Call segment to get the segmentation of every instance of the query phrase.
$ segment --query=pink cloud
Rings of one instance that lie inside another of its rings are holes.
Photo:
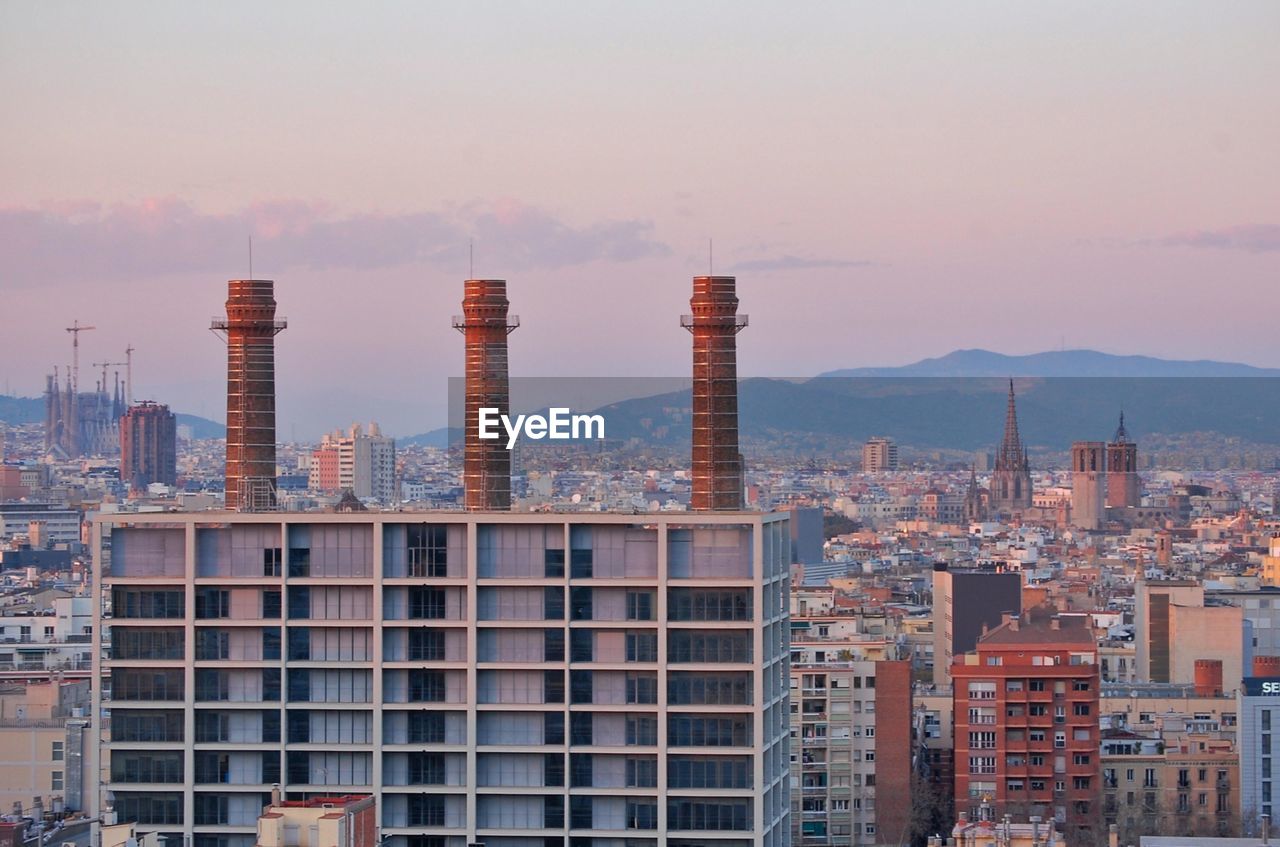
[[[1176,234],[1159,239],[1156,243],[1162,246],[1222,249],[1249,252],[1263,252],[1280,251],[1280,225],[1272,224],[1252,224],[1229,227],[1213,230],[1202,230]]]
[[[259,202],[231,214],[203,213],[177,197],[156,197],[134,204],[101,205],[85,201],[40,208],[0,208],[0,262],[11,285],[35,285],[53,281],[109,279],[192,272],[233,272],[245,264],[248,237],[253,236],[255,261],[271,273],[296,267],[369,269],[459,261],[471,238],[483,250],[487,264],[514,270],[563,267],[597,261],[623,262],[670,253],[669,248],[654,238],[652,225],[646,221],[609,220],[575,226],[538,207],[507,199],[490,207],[475,203],[460,212],[362,213],[339,215],[326,205],[295,200]]]

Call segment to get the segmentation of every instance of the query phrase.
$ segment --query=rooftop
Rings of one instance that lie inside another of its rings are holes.
[[[1060,616],[1043,606],[1030,610],[1021,617],[1010,616],[996,628],[990,630],[978,640],[979,648],[986,646],[1049,644],[1094,647],[1094,638],[1086,617],[1078,615]]]

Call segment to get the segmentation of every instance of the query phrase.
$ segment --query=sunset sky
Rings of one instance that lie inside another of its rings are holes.
[[[304,437],[373,417],[398,436],[442,425],[447,377],[461,374],[463,340],[451,329],[474,241],[475,276],[506,278],[522,327],[510,338],[513,376],[685,375],[690,343],[678,320],[714,239],[714,271],[735,274],[750,328],[741,336],[740,371],[753,375],[804,375],[839,367],[899,364],[969,346],[1019,354],[1066,347],[1280,366],[1280,2],[1144,3],[354,2],[83,3],[9,0],[0,5],[0,309],[0,390],[33,397],[54,365],[69,362],[71,321],[97,325],[82,337],[82,362],[119,359],[134,344],[138,395],[221,420],[225,354],[208,321],[222,311],[227,279],[247,276],[252,235],[254,276],[273,279],[289,329],[278,339],[281,437]]]

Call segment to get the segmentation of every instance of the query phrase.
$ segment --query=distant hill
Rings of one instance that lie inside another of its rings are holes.
[[[39,423],[44,421],[44,400],[40,398],[28,398],[0,395],[0,421],[13,424]]]
[[[872,435],[886,435],[913,447],[967,450],[993,450],[1002,433],[1010,377],[1015,377],[1021,434],[1033,451],[1065,451],[1074,440],[1110,439],[1123,409],[1130,435],[1212,433],[1262,444],[1280,445],[1280,370],[1211,361],[1174,361],[1142,356],[1118,356],[1086,350],[1061,351],[1013,357],[983,350],[964,350],[900,367],[842,369],[804,380],[744,379],[739,388],[740,429],[745,444],[818,451],[853,448]],[[691,397],[688,389],[625,400],[592,410],[604,414],[609,439],[684,450],[690,442]],[[441,428],[403,440],[399,443],[444,446],[456,432]]]
[[[43,423],[45,414],[44,398],[29,398],[0,395],[0,421],[16,425],[20,424]],[[175,413],[177,424],[192,426],[194,437],[198,439],[225,438],[225,429],[224,425],[202,417],[181,413]]]
[[[840,369],[822,373],[819,377],[1020,377],[1025,376],[1050,377],[1280,377],[1280,369],[1260,368],[1244,364],[1201,360],[1170,360],[1138,355],[1121,356],[1090,350],[1053,351],[1019,356],[1002,354],[980,349],[956,350],[942,357],[926,359],[905,366]]]
[[[443,427],[426,432],[404,438],[397,439],[397,446],[404,447],[411,446],[444,448],[448,446],[450,438],[459,434],[447,427]]]
[[[1131,437],[1153,432],[1168,435],[1210,432],[1263,444],[1280,444],[1280,370],[1209,361],[1179,362],[1140,356],[1117,356],[1085,350],[1011,356],[980,350],[967,350],[897,368],[865,368],[831,371],[810,380],[748,379],[740,383],[740,425],[744,443],[848,447],[874,435],[888,435],[903,443],[921,447],[969,450],[993,448],[1002,431],[1009,377],[1016,377],[1021,433],[1033,450],[1063,451],[1075,440],[1102,440],[1112,437],[1120,411],[1125,411]],[[683,447],[690,439],[690,394],[686,391],[624,401],[603,408],[611,437]]]
[[[800,383],[769,379],[748,379],[739,386],[740,427],[745,443],[849,447],[877,434],[917,447],[969,450],[993,449],[1002,432],[1008,387],[1007,380],[984,378],[860,379],[822,378]],[[1280,445],[1280,378],[1182,378],[1021,378],[1017,380],[1018,410],[1021,434],[1032,450],[1065,451],[1073,440],[1109,440],[1123,409],[1131,438],[1151,433],[1170,435],[1211,432],[1262,444]],[[690,440],[690,395],[686,391],[617,403],[603,409],[610,438],[684,447]]]
[[[191,427],[194,439],[218,439],[225,438],[226,430],[223,424],[198,416],[182,413],[175,413],[177,425],[187,425]]]

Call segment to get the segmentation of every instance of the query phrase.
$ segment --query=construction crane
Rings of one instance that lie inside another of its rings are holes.
[[[107,373],[107,368],[113,366],[127,366],[129,362],[101,362],[97,363],[93,363],[93,367],[102,367],[102,375],[101,390],[106,393],[107,385],[106,381]],[[116,374],[118,380],[118,370]],[[128,390],[128,385],[125,389]]]
[[[126,358],[126,405],[131,408],[133,404],[132,354],[135,350],[130,342],[127,347],[125,352]]]
[[[78,397],[78,368],[79,342],[78,337],[80,332],[92,330],[96,330],[96,326],[80,326],[78,320],[73,321],[73,326],[66,328],[66,332],[73,334],[73,363],[72,382],[73,396]]]

